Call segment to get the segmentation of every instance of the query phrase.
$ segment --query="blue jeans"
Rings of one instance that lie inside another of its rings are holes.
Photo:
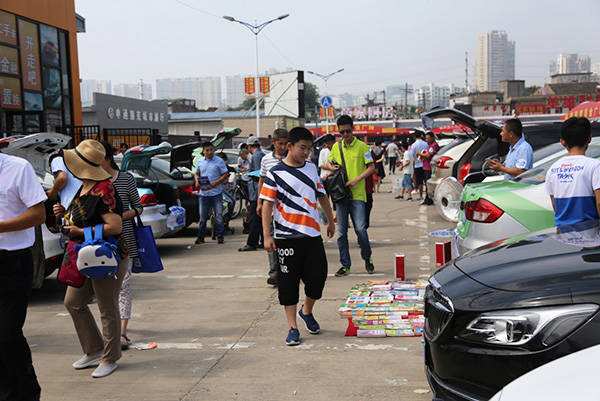
[[[340,255],[340,262],[343,268],[351,268],[351,262],[349,250],[348,237],[347,233],[348,229],[348,216],[351,215],[355,226],[355,231],[358,237],[361,248],[361,257],[363,260],[371,258],[371,250],[366,225],[366,205],[364,201],[358,200],[352,200],[344,202],[336,203],[338,226],[338,247]]]
[[[199,225],[198,237],[205,237],[206,226],[209,216],[210,209],[214,209],[215,215],[215,228],[217,237],[223,237],[224,233],[223,204],[223,196],[221,193],[213,196],[199,196],[199,214],[200,218]]]

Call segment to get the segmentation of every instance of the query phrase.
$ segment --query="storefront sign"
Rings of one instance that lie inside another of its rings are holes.
[[[546,106],[545,103],[534,103],[532,104],[516,104],[515,107],[517,115],[538,115],[545,114],[545,110]]]
[[[19,63],[18,50],[14,48],[9,47],[0,45],[0,73],[3,74],[15,75],[19,76]]]
[[[154,122],[161,123],[165,122],[165,113],[154,112],[145,110],[135,109],[123,107],[124,108],[118,107],[108,106],[106,110],[107,116],[110,119],[131,121],[132,122],[136,121],[141,122]]]
[[[341,108],[341,114],[345,114],[350,116],[357,120],[367,120],[371,121],[376,120],[393,120],[396,116],[396,108],[393,106],[374,106],[366,107],[362,107],[346,108]]]
[[[22,109],[22,97],[20,85],[20,80],[17,78],[6,77],[0,76],[0,103],[2,108],[18,109]]]
[[[21,54],[21,60],[23,84],[23,89],[28,90],[42,91],[42,85],[40,71],[40,58],[38,34],[38,25],[23,20],[19,20],[19,35]]]
[[[12,45],[17,45],[16,19],[14,15],[0,10],[0,43],[4,43]]]

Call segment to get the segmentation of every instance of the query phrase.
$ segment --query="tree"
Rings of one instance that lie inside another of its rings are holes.
[[[320,95],[317,86],[308,82],[304,82],[304,91],[305,109],[310,110],[314,110],[319,103],[319,99]]]

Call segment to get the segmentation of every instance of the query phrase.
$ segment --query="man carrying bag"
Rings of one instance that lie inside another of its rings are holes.
[[[332,199],[336,203],[338,224],[338,245],[341,267],[336,273],[337,277],[348,275],[350,271],[351,263],[347,233],[348,229],[348,216],[351,215],[359,241],[361,249],[361,257],[365,263],[365,268],[368,273],[373,273],[374,267],[371,257],[372,253],[366,227],[366,201],[365,178],[375,172],[375,167],[370,150],[366,144],[353,136],[353,119],[347,115],[342,115],[337,121],[338,129],[343,139],[338,146],[334,146],[330,155],[327,168],[334,171],[345,170],[347,182],[345,186],[351,190],[351,197],[342,200],[336,201],[331,193]],[[331,187],[328,180],[328,187]]]

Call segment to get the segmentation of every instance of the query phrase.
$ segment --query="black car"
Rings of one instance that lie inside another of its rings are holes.
[[[514,379],[546,363],[585,348],[600,344],[600,317],[598,313],[600,302],[600,225],[597,220],[550,229],[494,243],[467,253],[447,264],[430,278],[425,297],[424,356],[427,377],[436,399],[453,400],[486,400]]]
[[[452,176],[464,184],[481,182],[486,176],[499,174],[487,168],[486,158],[497,158],[503,162],[509,150],[509,143],[502,142],[500,134],[503,126],[493,122],[482,120],[477,120],[471,116],[459,110],[451,108],[441,108],[437,107],[421,114],[424,124],[428,124],[433,120],[440,118],[448,118],[473,130],[472,138],[473,143],[457,162],[453,166]],[[560,139],[560,129],[562,121],[525,123],[523,127],[523,135],[534,151],[548,145],[558,143]],[[592,127],[592,136],[600,136],[600,124],[594,123]]]

